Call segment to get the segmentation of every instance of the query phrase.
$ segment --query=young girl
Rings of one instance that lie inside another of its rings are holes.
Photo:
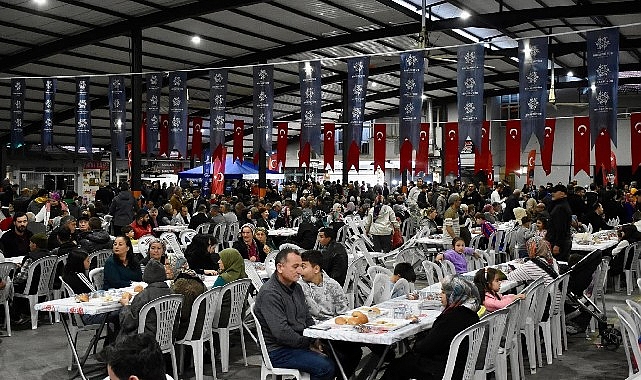
[[[467,271],[467,262],[464,256],[465,255],[473,256],[479,259],[480,255],[472,248],[466,247],[463,238],[457,236],[453,238],[452,244],[454,248],[448,250],[443,253],[437,255],[435,259],[436,261],[440,261],[445,259],[453,263],[457,274],[466,273]]]
[[[516,299],[525,299],[525,294],[513,294],[499,295],[502,273],[494,268],[487,267],[478,270],[474,278],[474,282],[478,289],[483,304],[488,312],[492,312],[501,309],[505,307]]]
[[[526,243],[528,239],[535,235],[535,232],[532,231],[531,224],[530,216],[526,216],[521,219],[521,225],[516,231],[514,235],[514,248],[517,253],[519,258],[523,258],[528,257],[528,253],[526,247]]]
[[[535,236],[539,236],[540,237],[545,238],[547,230],[547,218],[543,216],[539,216],[536,220],[535,231]]]

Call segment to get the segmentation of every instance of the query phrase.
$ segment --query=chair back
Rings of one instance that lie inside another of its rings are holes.
[[[103,288],[104,282],[104,267],[99,267],[93,269],[89,271],[89,279],[92,283],[96,290],[99,290]]]
[[[428,285],[432,285],[437,282],[440,282],[443,278],[443,274],[440,266],[437,264],[429,260],[423,260],[422,264]],[[435,277],[436,274],[436,279]]]
[[[641,350],[638,343],[639,331],[635,325],[632,316],[624,310],[616,306],[612,307],[619,319],[621,327],[621,331],[623,338],[623,342],[627,359],[629,372],[629,378],[633,378],[634,373],[634,367],[637,363],[641,363]],[[635,363],[633,366],[633,358]]]
[[[480,244],[484,235],[480,234],[472,237],[471,241],[469,246],[475,249],[479,249],[483,248],[480,246]]]
[[[50,276],[49,287],[50,290],[54,290],[56,281],[62,274],[68,258],[68,254],[63,254],[65,255],[58,256]],[[55,290],[62,288],[60,287]]]
[[[336,237],[336,241],[341,243],[344,244],[347,239],[347,233],[348,229],[346,224],[338,229]]]
[[[173,332],[175,322],[184,298],[184,296],[179,294],[170,294],[158,298],[145,304],[140,310],[139,317],[138,333],[144,333],[146,319],[150,311],[155,311],[156,317],[156,331],[155,336],[163,353],[168,352],[172,349],[174,340]]]
[[[422,261],[427,258],[423,254],[421,249],[416,246],[412,246],[414,247],[405,248],[400,251],[397,256],[395,260],[396,264],[403,262],[406,262],[410,264],[416,269],[420,269]]]
[[[456,274],[456,270],[453,263],[448,260],[444,259],[440,261],[442,273],[443,273],[443,277],[450,275],[454,275]]]
[[[493,369],[495,366],[498,349],[502,339],[505,335],[507,325],[507,321],[511,310],[507,308],[502,308],[504,309],[497,310],[491,313],[486,313],[483,318],[483,320],[489,321],[488,332],[489,330],[484,369],[486,370]]]
[[[389,269],[381,266],[375,265],[374,266],[370,266],[367,270],[367,274],[370,280],[373,281],[376,275],[380,273],[387,274],[390,278],[393,274],[393,272]]]
[[[196,234],[209,234],[210,226],[211,228],[211,223],[203,223],[199,225],[198,225],[195,230]]]
[[[253,318],[255,325],[257,334],[258,342],[260,347],[263,364],[268,370],[274,370],[271,362],[269,356],[263,334],[261,325],[254,311],[254,305],[250,305],[250,312]]]
[[[388,300],[391,298],[391,294],[390,281],[389,276],[383,273],[378,273],[374,278],[371,290],[363,306],[371,306]]]
[[[4,262],[0,263],[0,281],[4,281],[7,277],[11,277],[12,272],[13,270],[14,272],[17,267],[16,263],[10,262]]]
[[[357,300],[358,291],[359,283],[362,282],[361,276],[365,276],[366,274],[367,262],[365,258],[361,256],[361,257],[354,259],[351,264],[349,264],[343,289],[344,293],[348,296],[348,300],[350,304],[350,308],[353,308]]]
[[[231,305],[227,327],[231,329],[232,328],[241,326],[242,324],[244,314],[243,309],[251,281],[249,278],[245,278],[236,280],[221,287],[220,295],[217,299],[217,303],[215,307],[216,313],[213,322],[213,326],[219,326],[220,311],[222,306],[223,298],[226,293],[230,291],[231,301]]]
[[[140,254],[145,258],[148,254],[149,246],[151,241],[155,239],[156,239],[156,237],[152,235],[144,235],[137,240],[138,247]]]
[[[95,251],[90,254],[90,261],[93,261],[94,257],[96,260],[96,266],[94,267],[104,267],[104,265],[106,261],[113,253],[112,249],[102,249]]]
[[[167,255],[171,252],[178,255],[182,255],[183,253],[182,249],[179,244],[176,236],[175,233],[171,232],[165,232],[160,235],[160,240],[164,241],[167,248]]]
[[[635,325],[637,329],[641,332],[641,304],[630,299],[626,299],[626,303],[631,310],[630,315],[631,315]]]
[[[406,295],[414,291],[414,289],[413,284],[408,282],[405,278],[399,278],[392,288],[392,295],[395,294],[399,294]]]
[[[234,222],[227,226],[225,234],[223,240],[225,242],[231,241],[235,241],[237,240],[240,227],[238,222]]]
[[[302,221],[302,219],[299,215],[299,217],[294,218],[292,222],[292,227],[295,228],[299,227]]]
[[[187,229],[180,232],[179,237],[180,241],[183,246],[186,246],[190,244],[193,238],[197,233],[195,230]]]
[[[516,299],[504,308],[508,310],[507,320],[505,329],[504,334],[504,340],[500,343],[504,348],[508,349],[511,345],[517,339],[517,335],[520,329],[519,322],[520,310],[523,305],[520,299]]]
[[[593,278],[592,284],[583,292],[587,296],[594,299],[594,297],[603,297],[607,283],[607,276],[610,266],[609,267],[610,259],[609,255],[602,258],[601,263],[597,266],[596,273]]]
[[[217,242],[220,243],[224,242],[225,232],[226,234],[227,227],[225,223],[219,223],[214,226],[211,234],[215,237]]]
[[[544,277],[540,277],[528,285],[522,292],[526,297],[521,303],[519,315],[519,330],[523,328],[527,319],[528,315],[534,317],[539,297],[540,297],[544,289]]]
[[[29,267],[28,275],[23,294],[30,294],[30,290],[32,286],[32,282],[34,281],[34,273],[37,268],[40,268],[40,274],[37,285],[36,295],[40,296],[49,294],[50,287],[49,286],[52,272],[54,271],[56,262],[57,262],[58,258],[57,256],[47,256],[34,261]]]
[[[275,258],[278,252],[279,251],[273,251],[268,254],[265,259],[265,268],[267,272],[268,275],[270,276],[274,273],[276,269],[276,265]]]
[[[263,284],[263,281],[256,269],[254,263],[249,260],[245,259],[244,261],[245,265],[245,271],[252,284],[257,292],[259,291]]]
[[[206,340],[212,336],[213,326],[213,321],[217,310],[216,308],[217,300],[220,296],[222,287],[216,287],[206,291],[198,296],[194,301],[192,306],[189,325],[187,331],[183,340]],[[194,336],[194,332],[200,311],[204,306],[204,316],[202,328],[200,336]]]
[[[458,333],[454,338],[450,346],[447,363],[445,369],[443,380],[451,380],[453,376],[457,357],[460,350],[461,343],[467,338],[468,346],[467,353],[467,357],[465,361],[465,365],[462,378],[464,380],[471,380],[474,374],[476,363],[485,332],[489,325],[489,321],[485,320],[482,320]]]
[[[467,263],[467,267],[468,271],[476,271],[479,269],[484,268],[486,264],[485,263],[483,258],[476,258],[475,256],[465,255],[465,259]]]

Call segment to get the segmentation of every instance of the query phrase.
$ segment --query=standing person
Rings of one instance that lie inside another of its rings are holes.
[[[301,217],[301,222],[299,225],[296,237],[296,242],[302,249],[308,250],[313,248],[317,239],[318,232],[318,228],[315,223],[312,219],[312,212],[310,208],[304,208]]]
[[[550,244],[552,253],[557,260],[566,261],[568,260],[572,245],[572,240],[570,230],[572,219],[572,213],[567,198],[567,189],[563,184],[558,184],[552,188],[552,198],[550,216],[547,231],[545,238]]]
[[[365,225],[366,233],[372,236],[374,252],[389,252],[391,249],[391,242],[392,234],[395,230],[399,230],[400,226],[393,210],[390,206],[383,203],[383,197],[379,194],[376,198],[374,205],[368,213]]]
[[[256,298],[255,305],[255,314],[261,326],[269,357],[274,367],[293,368],[309,373],[312,380],[329,380],[334,378],[334,364],[323,351],[320,341],[303,336],[303,330],[314,323],[305,300],[305,296],[301,287],[298,283],[302,270],[302,261],[299,253],[295,249],[288,248],[279,252],[276,257],[276,270],[269,280],[262,286]]]
[[[137,204],[133,194],[129,190],[129,186],[127,182],[122,182],[120,185],[120,192],[113,199],[108,212],[113,218],[112,221],[115,235],[119,235],[122,233],[121,228],[132,223],[137,208]]]
[[[503,212],[503,221],[517,220],[513,210],[521,206],[519,202],[521,195],[521,190],[515,189],[511,195],[507,199],[505,203],[505,208]]]
[[[107,258],[104,267],[104,280],[103,289],[106,290],[113,288],[121,288],[130,286],[132,281],[142,281],[142,274],[139,262],[135,258],[132,245],[130,239],[120,234],[113,242],[113,255]]]
[[[348,267],[348,256],[344,245],[340,242],[336,241],[336,231],[330,227],[322,227],[318,233],[318,240],[322,256],[322,261],[321,266],[325,272],[342,286],[343,286],[345,281]]]
[[[448,201],[450,207],[445,211],[444,215],[443,228],[443,244],[444,248],[451,248],[453,239],[460,236],[459,211],[461,203],[461,199],[460,194],[454,193],[449,196]]]

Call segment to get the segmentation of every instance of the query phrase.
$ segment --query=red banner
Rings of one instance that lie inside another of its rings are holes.
[[[494,184],[494,177],[493,160],[491,152],[488,152],[488,165],[486,173],[487,173],[487,185],[491,188],[493,188]]]
[[[631,113],[630,117],[631,129],[630,133],[631,135],[631,166],[632,174],[634,175],[640,164],[641,166],[641,113]]]
[[[222,195],[224,192],[225,184],[224,177],[225,161],[217,158],[213,162],[214,168],[212,179],[212,194],[217,194]],[[223,153],[223,157],[226,156],[226,148],[222,148]]]
[[[277,153],[271,155],[268,162],[268,170],[275,171],[279,171],[279,166],[278,155]]]
[[[159,125],[160,130],[159,134],[160,136],[159,151],[159,155],[162,156],[162,155],[169,156],[169,135],[168,118],[168,114],[162,114],[160,120],[160,127]]]
[[[374,124],[374,169],[375,171],[379,166],[383,172],[385,170],[386,150],[386,124]]]
[[[201,158],[202,154],[202,124],[203,120],[202,117],[191,117],[192,125],[192,142],[191,157]]]
[[[606,129],[602,129],[599,133],[596,140],[595,147],[595,164],[597,172],[600,168],[603,172],[603,176],[610,171],[611,166],[611,142],[609,133]]]
[[[425,174],[427,174],[428,168],[429,146],[429,131],[430,127],[429,123],[420,123],[419,141],[418,146],[416,153],[415,175],[422,171]]]
[[[307,142],[302,146],[298,153],[299,167],[303,168],[303,165],[306,165],[308,169],[309,168],[310,162],[310,152],[311,146],[309,142]]]
[[[541,159],[542,167],[546,174],[546,175],[550,175],[551,169],[554,142],[555,130],[556,119],[546,119],[545,123],[544,134],[544,140],[543,147],[541,147]]]
[[[475,173],[477,173],[488,168],[488,160],[491,153],[489,150],[490,132],[490,121],[484,121],[482,126],[481,133],[481,138],[480,149],[475,149],[475,164],[474,169]]]
[[[324,168],[326,169],[328,164],[333,171],[334,169],[334,157],[335,151],[334,147],[335,141],[335,123],[325,123],[324,126],[324,145]]]
[[[358,173],[359,169],[360,150],[356,141],[354,139],[349,146],[347,156],[347,170],[351,170],[353,167]]]
[[[528,185],[532,185],[534,177],[535,163],[536,154],[536,150],[531,150],[528,155],[528,162],[527,179],[527,183]]]
[[[284,122],[278,122],[277,125],[277,155],[276,153],[277,164],[282,162],[283,167],[285,166],[287,146],[288,144],[288,123]],[[307,162],[309,168],[309,159]]]
[[[243,149],[244,127],[244,121],[235,119],[233,123],[234,130],[233,137],[233,161],[239,160],[243,162]]]
[[[411,171],[412,169],[412,150],[413,150],[411,141],[406,138],[400,147],[400,171],[402,172],[406,170]]]
[[[455,122],[445,123],[445,152],[444,173],[446,176],[451,173],[458,175],[458,168],[459,170],[458,161],[459,154],[458,135],[458,123]]]
[[[611,151],[610,163],[611,167],[609,174],[612,176],[612,181],[614,185],[618,185],[618,174],[616,156],[614,151]]]
[[[147,152],[146,131],[146,113],[143,113],[142,118],[142,120],[140,130],[140,149],[141,153],[145,153]]]
[[[574,175],[578,174],[579,171],[583,170],[586,174],[590,174],[590,149],[591,151],[590,142],[590,126],[589,117],[574,117],[574,150],[573,154],[574,164]]]
[[[505,174],[516,173],[518,176],[520,172],[521,138],[521,127],[520,120],[508,120],[506,123],[506,146],[505,169]]]

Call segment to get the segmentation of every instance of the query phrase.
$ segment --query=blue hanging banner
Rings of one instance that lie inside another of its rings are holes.
[[[123,159],[127,157],[125,148],[126,128],[126,93],[124,80],[124,76],[109,76],[109,99],[111,130],[112,153],[113,152],[117,151],[120,158]]]
[[[608,131],[615,147],[617,143],[617,119],[619,60],[619,28],[610,28],[596,31],[590,31],[586,33],[587,47],[587,62],[589,91],[589,112],[591,136],[593,147],[598,136],[604,129]]]
[[[419,127],[421,120],[421,111],[422,97],[424,85],[424,51],[418,51],[414,52],[408,52],[400,54],[400,86],[399,117],[399,147],[404,143],[406,139],[411,142],[413,149],[418,149],[419,135]]]
[[[359,168],[360,144],[361,146],[363,124],[365,115],[365,109],[367,86],[369,71],[369,56],[352,58],[347,60],[347,95],[348,101],[347,114],[348,123],[344,131],[348,149],[347,158],[347,166],[348,170],[353,166],[358,172]]]
[[[92,140],[91,117],[91,109],[89,97],[90,87],[89,77],[78,77],[76,80],[76,115],[75,119],[76,131],[76,153],[87,154],[92,155]]]
[[[217,69],[209,71],[210,81],[210,146],[214,156],[219,157],[222,161],[223,157],[221,155],[225,142],[225,135],[226,101],[228,77],[228,71],[225,69]]]
[[[171,151],[177,151],[183,158],[187,158],[187,119],[186,80],[186,72],[171,72],[169,75],[169,150],[171,155]]]
[[[519,104],[521,123],[521,150],[525,151],[527,143],[528,143],[532,134],[536,135],[540,148],[544,146],[545,131],[546,106],[548,101],[547,89],[548,77],[548,37],[535,38],[520,40],[518,46],[519,68]]]
[[[145,136],[146,140],[146,150],[147,156],[158,153],[158,137],[160,125],[160,101],[162,86],[162,73],[152,73],[146,75],[146,84],[147,88],[146,97],[146,128],[147,128]]]
[[[254,81],[253,96],[253,143],[254,159],[256,160],[261,147],[266,154],[271,154],[272,150],[273,105],[273,65],[261,65],[253,67],[253,77]]]
[[[11,80],[11,148],[15,149],[24,145],[24,135],[23,131],[24,123],[24,106],[26,86],[24,78],[16,78]]]
[[[49,147],[53,145],[53,117],[55,102],[55,97],[57,86],[57,80],[49,78],[43,80],[44,88],[43,115],[43,122],[41,140],[42,151],[45,151]]]
[[[320,61],[299,62],[299,75],[301,103],[301,121],[300,144],[301,150],[307,143],[316,153],[320,153],[321,129],[321,107],[322,103],[321,92],[321,65]]]
[[[466,46],[460,47],[457,53],[458,62],[457,75],[457,97],[459,124],[459,131],[458,135],[459,149],[463,147],[468,135],[476,148],[480,150],[481,146],[480,141],[482,124],[484,120],[483,107],[484,75],[484,46],[480,44]]]
[[[201,188],[201,192],[204,199],[209,200],[211,191],[211,163],[212,159],[211,154],[211,149],[205,149],[203,156],[203,164],[202,166],[203,170]]]

